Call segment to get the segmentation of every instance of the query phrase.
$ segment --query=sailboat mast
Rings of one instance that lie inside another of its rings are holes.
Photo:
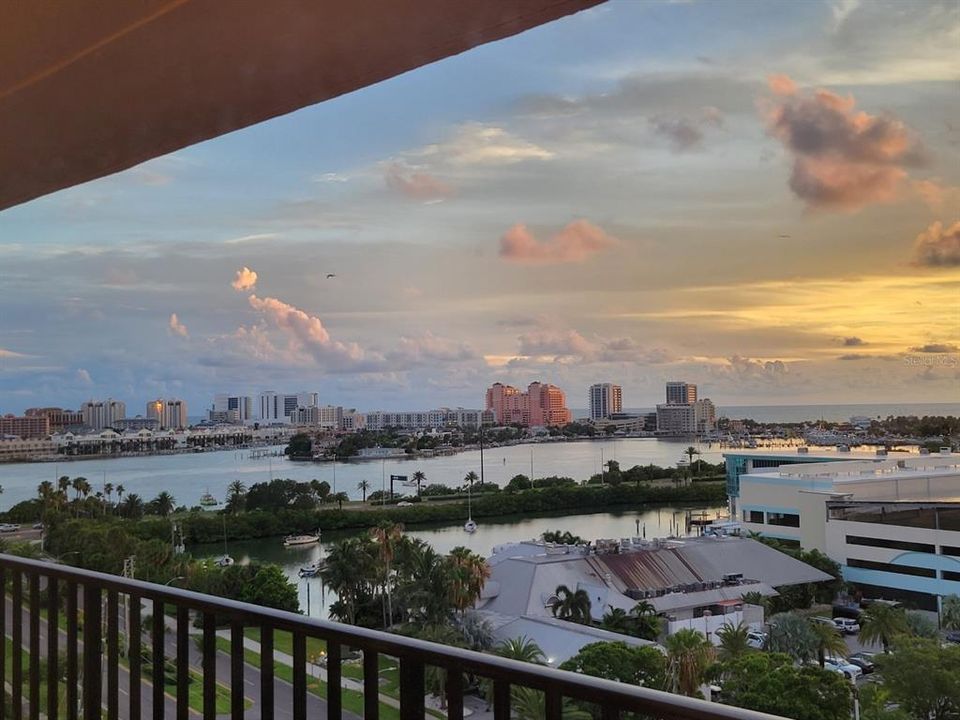
[[[480,429],[480,466],[481,470],[480,477],[480,482],[482,486],[484,483],[484,473],[483,450],[483,427],[482,420],[481,418]]]

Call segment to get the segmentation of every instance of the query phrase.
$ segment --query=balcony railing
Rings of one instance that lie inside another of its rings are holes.
[[[510,718],[511,687],[521,686],[544,692],[546,718],[560,718],[564,698],[593,703],[607,720],[630,711],[665,720],[776,720],[773,716],[367,629],[308,618],[299,615],[121,577],[0,554],[0,637],[10,637],[12,646],[0,642],[0,678],[10,678],[12,720],[47,718],[129,720],[174,718],[185,720],[191,715],[189,686],[194,675],[202,678],[202,718],[217,717],[217,683],[229,687],[230,716],[307,720],[309,700],[324,707],[310,705],[309,717],[356,717],[343,709],[341,681],[344,650],[362,653],[363,718],[378,718],[380,708],[379,655],[399,659],[399,713],[402,720],[425,717],[425,667],[446,669],[446,714],[453,720],[463,718],[465,674],[492,681],[494,717]],[[326,696],[320,699],[308,694],[307,638],[326,641]],[[292,639],[292,683],[281,682],[274,674],[274,642],[277,632],[289,632]],[[243,649],[246,628],[260,629],[260,664],[256,667],[246,665]],[[217,651],[217,628],[229,628],[230,652]],[[165,673],[168,660],[172,660],[175,678],[170,694],[166,693]],[[257,699],[256,706],[245,711],[245,677]],[[6,720],[6,703],[0,703],[0,720]],[[143,613],[145,602],[152,612],[148,623]],[[65,698],[58,692],[65,677]],[[46,684],[45,697],[41,699],[41,682]],[[190,633],[194,619],[200,631]],[[168,621],[175,630],[168,638]]]

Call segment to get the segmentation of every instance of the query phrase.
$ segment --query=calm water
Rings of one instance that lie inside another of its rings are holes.
[[[178,504],[194,507],[207,489],[222,501],[229,483],[239,478],[246,486],[272,478],[311,479],[325,480],[356,500],[362,496],[356,485],[362,480],[368,480],[372,491],[389,482],[390,475],[411,475],[417,470],[423,470],[429,483],[459,486],[468,470],[480,472],[479,451],[471,451],[449,456],[411,460],[359,461],[333,463],[291,462],[281,457],[250,459],[248,451],[223,451],[219,452],[46,463],[0,464],[1,507],[8,507],[15,503],[36,496],[37,485],[44,480],[55,481],[59,475],[85,476],[98,492],[105,482],[123,485],[126,493],[136,493],[148,500],[164,489],[173,494]],[[532,462],[534,476],[566,475],[581,481],[600,471],[601,460],[618,460],[624,469],[637,464],[675,465],[690,442],[643,438],[526,445],[487,449],[484,453],[484,475],[487,482],[502,484],[518,473],[530,475]],[[719,446],[701,447],[703,460],[716,463],[722,459]],[[395,492],[410,493],[416,490],[397,485]]]
[[[427,529],[411,529],[406,534],[426,541],[437,551],[445,554],[458,545],[465,546],[482,555],[489,556],[493,547],[508,542],[537,538],[546,530],[567,530],[586,539],[631,537],[636,536],[657,537],[686,534],[686,509],[661,508],[639,512],[607,513],[528,518],[497,522],[481,519],[478,530],[473,534],[466,534],[459,525]],[[347,537],[350,533],[325,533],[321,545],[284,549],[280,538],[229,543],[228,551],[238,562],[261,561],[279,564],[298,589],[301,611],[315,617],[326,618],[328,606],[336,600],[336,595],[326,589],[320,578],[299,578],[298,569],[323,557],[332,543]],[[220,557],[223,548],[213,544],[190,548],[195,557]],[[715,517],[726,508],[703,508],[708,517]]]
[[[960,403],[952,403],[885,403],[861,404],[784,405],[736,406],[721,405],[717,407],[717,416],[738,419],[748,418],[763,423],[796,423],[806,421],[816,421],[822,419],[829,422],[844,422],[855,416],[884,419],[889,416],[960,416]],[[573,409],[575,417],[582,418],[588,417],[588,410],[581,408]],[[629,408],[629,412],[652,412],[655,408]]]

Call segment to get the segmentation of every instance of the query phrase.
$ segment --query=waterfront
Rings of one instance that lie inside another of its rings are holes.
[[[447,553],[457,546],[464,546],[484,556],[489,556],[493,547],[505,543],[534,538],[549,530],[565,530],[587,539],[645,536],[649,538],[686,534],[685,521],[687,509],[704,510],[709,518],[725,511],[722,507],[691,508],[663,507],[638,511],[505,519],[496,522],[483,520],[475,534],[465,533],[460,525],[409,529],[406,535],[426,541],[439,553]],[[322,544],[303,547],[284,548],[280,537],[230,543],[227,550],[237,562],[263,561],[278,564],[297,587],[302,611],[314,617],[326,618],[329,606],[336,600],[336,596],[325,588],[320,578],[300,578],[297,570],[324,557],[330,545],[357,532],[325,532]],[[214,558],[222,555],[222,546],[212,544],[190,548],[194,556]]]
[[[126,494],[135,493],[148,500],[164,489],[175,497],[178,505],[195,506],[207,490],[222,501],[230,483],[238,479],[247,486],[273,478],[288,478],[302,481],[314,479],[328,482],[334,490],[346,492],[353,499],[360,499],[359,482],[367,479],[371,490],[381,489],[382,483],[389,484],[390,475],[411,475],[419,469],[427,475],[426,484],[437,483],[453,486],[462,484],[465,474],[471,470],[480,473],[480,453],[474,450],[447,456],[413,459],[390,459],[383,461],[357,461],[332,463],[292,462],[283,457],[250,458],[250,450],[226,451],[172,455],[95,459],[69,462],[0,464],[1,507],[8,508],[17,502],[35,497],[39,483],[62,475],[86,477],[96,493],[105,483],[122,484]],[[623,470],[636,465],[654,464],[667,467],[676,466],[691,441],[647,438],[629,438],[519,445],[491,448],[484,450],[484,480],[502,485],[519,472],[534,477],[565,475],[580,481],[600,471],[601,461],[617,460]],[[701,459],[717,464],[722,458],[720,447],[701,445]],[[416,492],[412,488],[396,485],[395,491],[403,493]]]

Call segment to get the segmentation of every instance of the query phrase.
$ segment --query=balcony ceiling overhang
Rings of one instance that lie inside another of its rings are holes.
[[[596,4],[604,0],[223,0],[98,0],[92,3],[49,0],[8,3],[0,21],[0,209],[127,168],[157,156],[344,94],[490,41],[501,39]]]

